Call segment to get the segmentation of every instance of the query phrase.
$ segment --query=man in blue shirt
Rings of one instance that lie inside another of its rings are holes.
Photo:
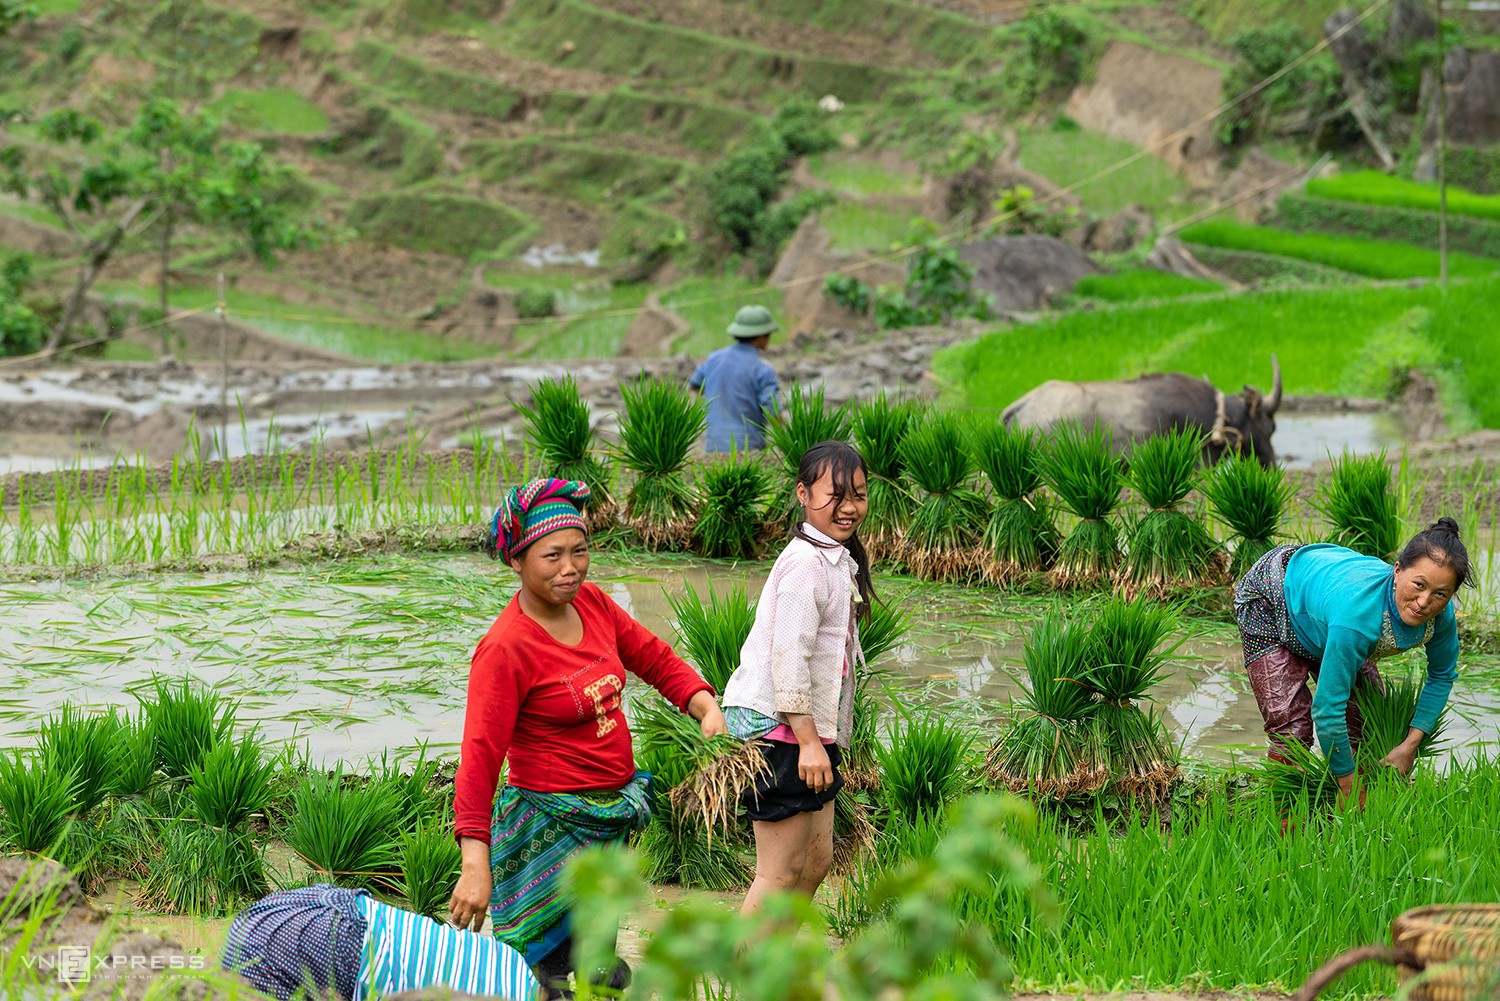
[[[734,345],[713,352],[694,373],[688,387],[707,397],[708,409],[705,448],[708,452],[743,451],[765,447],[762,424],[778,411],[778,381],[774,368],[761,357],[772,335],[778,328],[768,308],[753,305],[741,308],[727,332],[737,340]]]

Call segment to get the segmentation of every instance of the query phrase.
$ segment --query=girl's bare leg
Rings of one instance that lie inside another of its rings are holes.
[[[780,891],[801,890],[805,882],[810,843],[816,823],[823,816],[821,812],[799,814],[781,821],[753,821],[756,850],[756,869],[753,881],[742,906],[742,914],[751,914],[758,910],[767,895]]]
[[[802,875],[797,889],[810,897],[814,896],[827,874],[831,865],[833,849],[834,803],[829,801],[819,812],[802,815],[811,819],[811,830],[802,867]]]

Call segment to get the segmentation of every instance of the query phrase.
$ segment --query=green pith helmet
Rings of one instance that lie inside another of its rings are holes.
[[[732,324],[726,329],[729,334],[738,339],[751,339],[772,333],[779,329],[770,312],[765,306],[749,305],[739,309]]]

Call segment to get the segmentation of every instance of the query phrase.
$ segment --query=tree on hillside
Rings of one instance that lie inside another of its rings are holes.
[[[39,120],[42,144],[8,138],[0,147],[0,189],[40,202],[52,212],[76,241],[79,271],[45,347],[63,346],[82,313],[88,292],[111,257],[125,241],[157,226],[162,257],[161,304],[165,312],[167,271],[172,241],[182,223],[194,223],[234,233],[263,263],[273,263],[276,252],[307,243],[308,235],[279,196],[292,175],[291,169],[272,163],[258,144],[223,140],[217,122],[205,114],[185,114],[175,103],[156,96],[145,102],[130,129],[108,135],[98,121],[69,108],[53,112]],[[163,351],[169,351],[169,340],[163,328]]]

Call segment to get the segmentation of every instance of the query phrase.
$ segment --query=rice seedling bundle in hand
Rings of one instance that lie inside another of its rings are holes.
[[[526,426],[527,441],[540,458],[540,475],[587,483],[591,491],[585,510],[595,519],[607,516],[614,506],[608,465],[595,452],[596,439],[591,426],[588,404],[582,398],[574,377],[570,374],[557,379],[543,378],[531,387],[531,406],[516,405]]]
[[[1178,507],[1194,484],[1202,448],[1201,435],[1194,429],[1182,428],[1139,441],[1130,454],[1127,479],[1150,509],[1132,524],[1128,549],[1118,577],[1126,588],[1160,594],[1174,585],[1191,584],[1209,579],[1219,568],[1221,560],[1216,542],[1198,520]]]
[[[1383,450],[1379,455],[1357,456],[1346,453],[1333,462],[1329,476],[1322,481],[1314,506],[1330,521],[1333,531],[1333,542],[1366,555],[1391,560],[1402,543],[1398,504],[1391,487],[1391,473]]]
[[[189,820],[178,819],[162,829],[159,859],[149,869],[136,898],[136,903],[143,908],[161,912],[225,917],[265,894],[267,886],[263,861],[248,833],[208,827]]]
[[[975,471],[962,426],[956,416],[933,413],[910,429],[899,450],[911,478],[925,493],[911,519],[902,548],[902,562],[916,575],[936,580],[970,581],[981,577],[989,559],[981,546],[989,515],[987,502],[970,484]]]
[[[1087,682],[1093,646],[1088,630],[1081,624],[1065,624],[1056,617],[1041,620],[1029,636],[1023,656],[1027,676],[1025,697],[1016,704],[1019,711],[1010,728],[990,750],[985,766],[992,781],[1011,789],[1061,797],[1074,792],[1098,790],[1107,776],[1084,745],[1084,726],[1098,709],[1094,690]]]
[[[700,472],[701,501],[697,521],[692,530],[693,550],[707,556],[722,558],[753,558],[758,555],[767,534],[764,514],[766,499],[771,490],[770,472],[757,456],[732,454],[728,457],[711,461]]]
[[[902,722],[891,731],[888,744],[877,748],[883,796],[894,814],[906,821],[941,815],[948,804],[964,790],[967,780],[965,764],[972,744],[972,736],[955,720],[936,711],[905,711],[898,709]]]
[[[1409,675],[1383,677],[1383,691],[1364,681],[1362,676],[1356,683],[1354,696],[1363,721],[1361,740],[1358,756],[1362,764],[1375,764],[1407,738],[1424,682]],[[1426,734],[1418,746],[1417,760],[1433,757],[1442,749],[1449,708],[1446,704],[1431,731]]]
[[[314,871],[315,879],[354,887],[368,886],[391,871],[398,858],[398,835],[403,806],[396,791],[388,784],[373,781],[362,788],[346,788],[341,768],[332,775],[311,774],[294,790],[292,815],[286,833],[286,842]]]
[[[228,829],[238,828],[253,814],[263,811],[271,796],[273,763],[264,757],[262,744],[254,733],[247,733],[237,741],[226,739],[215,745],[205,756],[201,765],[191,768],[188,792],[193,817],[209,826]]]
[[[625,410],[620,424],[617,456],[636,477],[626,497],[626,520],[650,549],[680,547],[686,543],[690,527],[688,519],[698,502],[684,471],[692,448],[706,427],[706,403],[682,386],[643,376],[634,381],[620,384]]]
[[[0,835],[6,843],[24,852],[35,854],[50,854],[61,844],[69,829],[70,816],[78,810],[80,781],[77,771],[70,769],[64,770],[55,756],[41,755],[22,756],[18,750],[8,754],[0,752]]]
[[[1295,493],[1280,466],[1264,467],[1255,457],[1235,454],[1225,457],[1204,478],[1202,488],[1217,518],[1231,529],[1235,536],[1235,546],[1229,572],[1236,579],[1242,576],[1267,552],[1277,545],[1285,512]]]
[[[115,713],[85,715],[70,704],[64,704],[56,715],[48,718],[41,726],[38,738],[38,753],[55,761],[58,773],[74,773],[78,779],[76,812],[80,818],[90,813],[118,783],[117,773],[126,760],[120,756],[118,742],[121,724]]]
[[[868,470],[868,513],[860,533],[873,558],[897,548],[916,505],[906,474],[900,448],[910,429],[921,419],[923,408],[916,401],[899,399],[891,402],[883,389],[875,399],[854,404],[852,415],[852,430],[856,446],[865,459]]]
[[[1056,428],[1047,447],[1043,450],[1041,468],[1044,479],[1066,508],[1081,519],[1060,545],[1053,580],[1063,586],[1094,582],[1115,571],[1120,557],[1118,534],[1109,517],[1118,505],[1123,479],[1120,463],[1112,453],[1109,434],[1098,424],[1086,431],[1078,422],[1066,422]]]
[[[408,909],[437,920],[445,912],[462,870],[462,851],[445,823],[425,824],[400,838],[401,872],[399,891],[406,899]]]
[[[155,700],[136,695],[149,719],[155,742],[158,763],[165,774],[172,778],[186,778],[194,767],[200,766],[207,753],[233,731],[237,702],[226,699],[204,687],[191,685],[186,677],[179,682],[173,683],[165,679],[156,679],[152,692]]]
[[[984,544],[994,556],[993,576],[998,584],[1020,573],[1048,570],[1056,560],[1061,538],[1045,499],[1037,492],[1042,485],[1040,449],[1033,430],[1007,426],[998,422],[980,424],[973,429],[971,447],[976,465],[988,480],[996,497],[996,503],[984,536]]]
[[[755,608],[747,597],[743,584],[735,584],[722,597],[710,587],[706,604],[690,584],[681,598],[667,596],[674,616],[679,650],[685,658],[696,667],[703,678],[719,692],[723,691],[730,677],[739,664],[740,654],[754,623]]]
[[[1139,595],[1136,599],[1110,598],[1095,616],[1089,629],[1087,682],[1100,698],[1092,719],[1088,743],[1122,791],[1159,798],[1177,775],[1177,755],[1159,715],[1139,705],[1164,675],[1173,648],[1161,648],[1178,624],[1177,612]]]
[[[1332,807],[1337,801],[1339,789],[1326,756],[1294,739],[1279,744],[1277,752],[1283,760],[1267,758],[1264,767],[1267,788],[1273,801],[1281,808],[1286,809],[1304,800],[1310,807],[1318,809]]]
[[[823,386],[809,390],[795,385],[783,400],[779,418],[768,418],[764,430],[766,442],[780,456],[783,486],[773,500],[767,514],[767,522],[793,527],[802,520],[801,508],[796,498],[795,485],[801,462],[808,449],[825,440],[849,441],[850,435],[850,415],[844,406],[828,407]]]

